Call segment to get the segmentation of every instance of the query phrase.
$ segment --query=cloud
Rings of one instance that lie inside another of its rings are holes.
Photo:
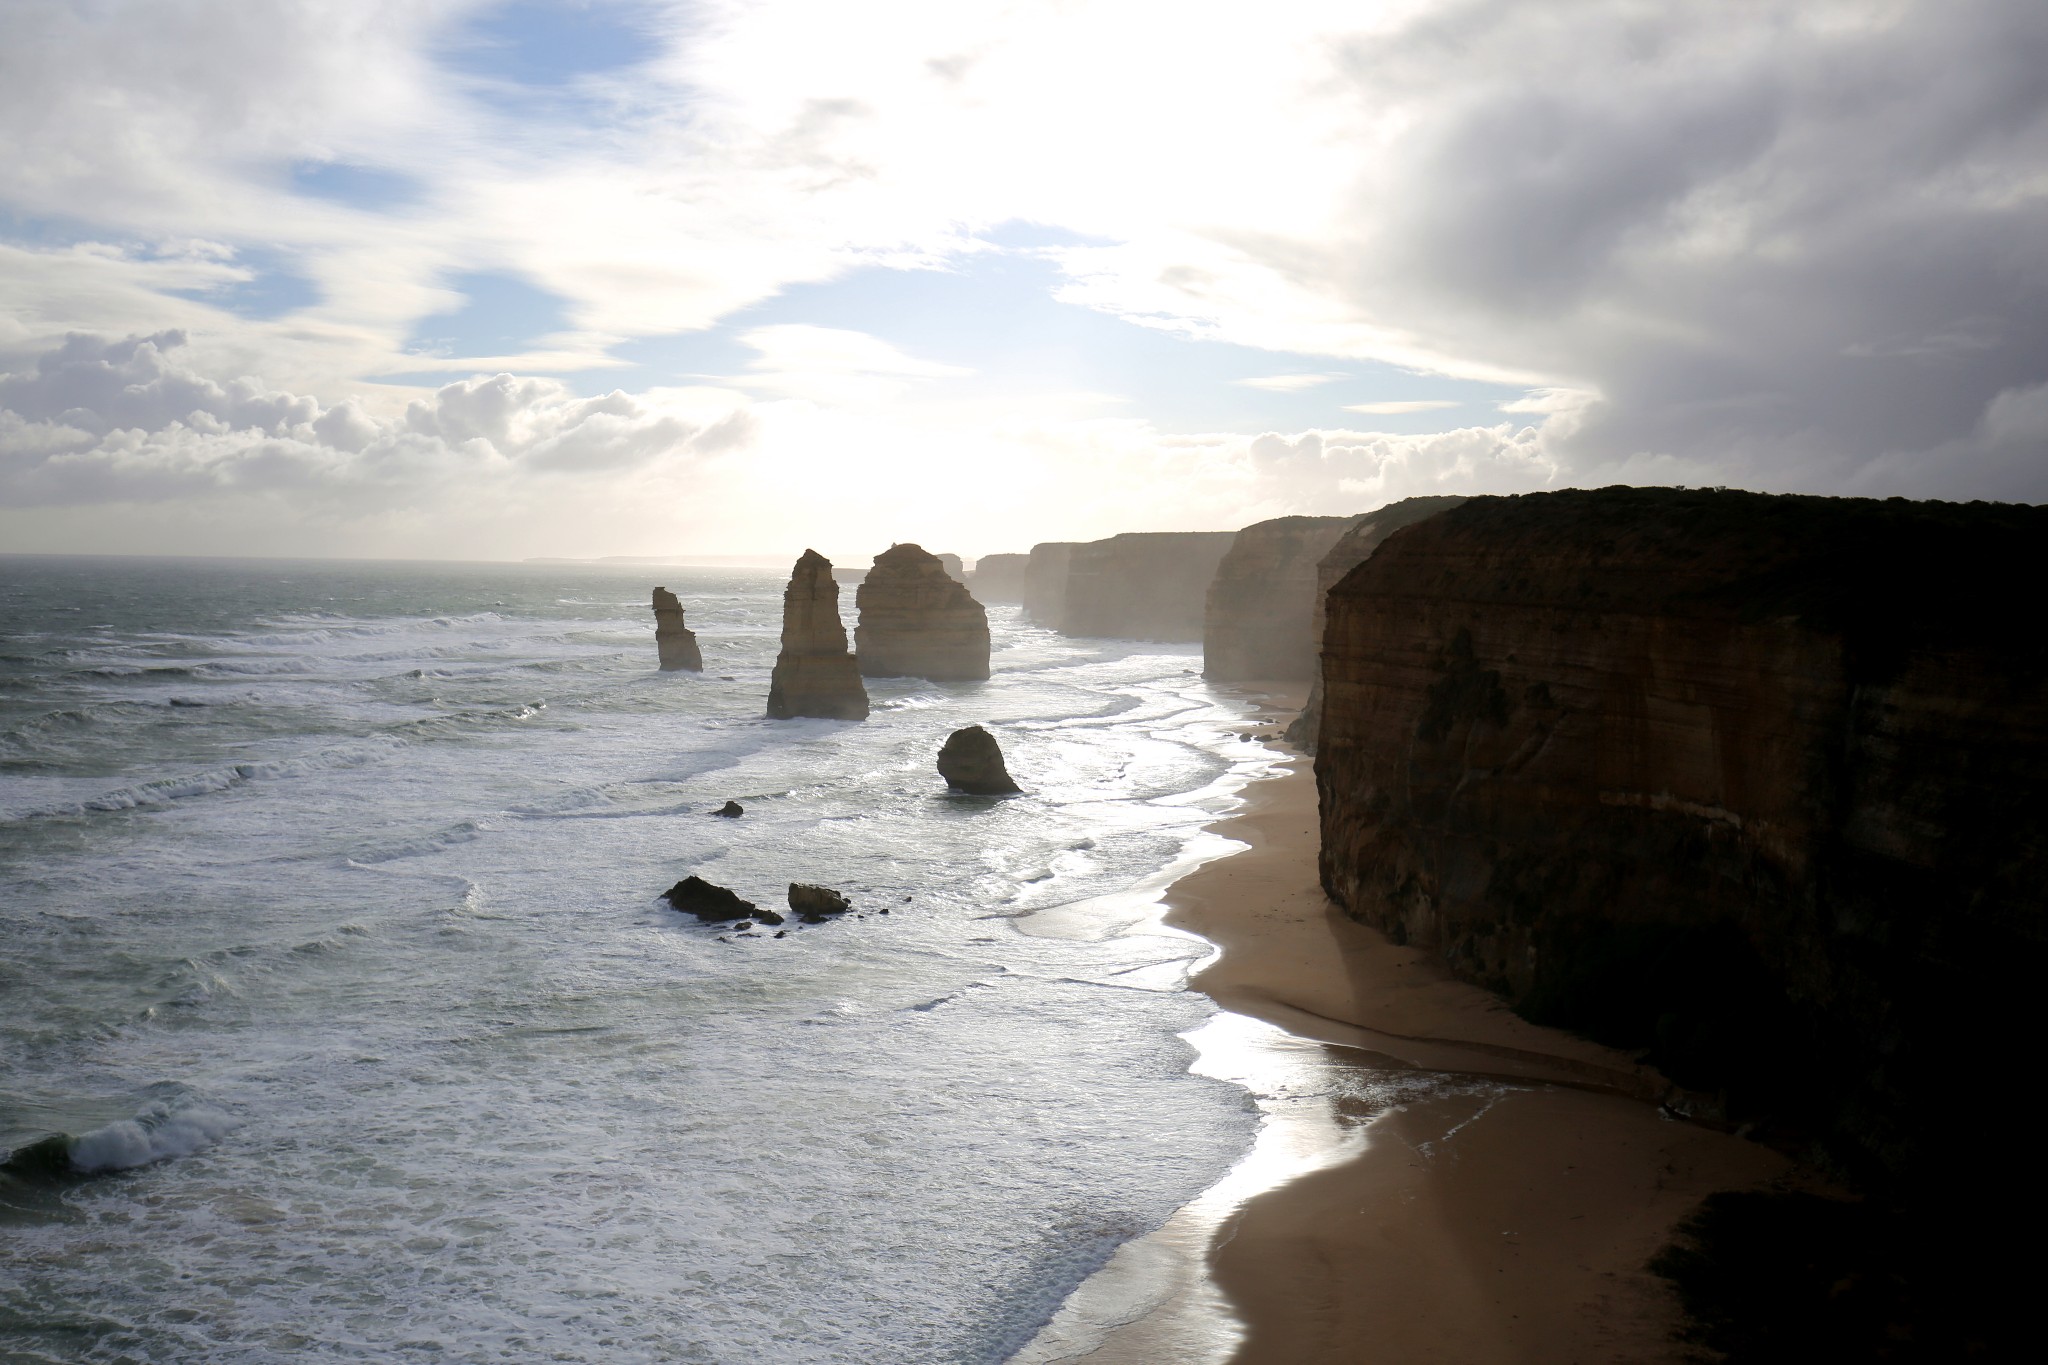
[[[1240,385],[1270,392],[1283,393],[1299,392],[1343,378],[1341,373],[1310,373],[1306,374],[1286,374],[1240,379],[1232,382]]]
[[[1462,405],[1455,400],[1426,399],[1422,400],[1389,400],[1347,405],[1343,405],[1346,411],[1375,415],[1395,415],[1410,414],[1457,407]]]

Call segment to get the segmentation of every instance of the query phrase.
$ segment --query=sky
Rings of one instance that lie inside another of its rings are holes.
[[[2037,0],[1569,0],[1263,0],[866,0],[0,0],[0,550],[492,558],[825,552],[861,559],[900,539],[971,556],[1135,530],[1231,529],[1272,515],[1360,513],[1399,497],[1631,483],[2032,502],[2048,499],[2048,7]]]

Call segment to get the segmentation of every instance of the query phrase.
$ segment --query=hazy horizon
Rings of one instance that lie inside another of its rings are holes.
[[[1403,496],[1639,483],[2034,502],[2048,493],[2048,9],[2015,1],[1538,7],[1488,0],[1204,7],[1193,13],[1116,0],[1055,6],[907,3],[851,8],[799,0],[21,0],[0,19],[0,103],[10,171],[0,188],[0,540],[13,551],[501,560],[759,552],[758,546],[918,543],[971,556],[1130,531],[1229,529],[1274,515],[1358,513]]]

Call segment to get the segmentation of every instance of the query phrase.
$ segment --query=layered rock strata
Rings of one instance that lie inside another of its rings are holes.
[[[696,635],[685,627],[684,610],[678,598],[663,586],[653,588],[652,606],[656,621],[656,638],[660,671],[702,671],[703,663]]]
[[[1306,681],[1315,675],[1320,640],[1317,634],[1318,564],[1332,547],[1360,518],[1291,516],[1256,523],[1237,532],[1207,591],[1204,621],[1204,676],[1217,681],[1273,680]]]
[[[1045,542],[1034,545],[1028,555],[1022,599],[1025,617],[1034,624],[1053,629],[1061,629],[1065,606],[1067,581],[1072,555],[1079,542]]]
[[[1319,658],[1326,622],[1327,593],[1397,530],[1463,503],[1464,496],[1425,496],[1393,502],[1361,518],[1331,546],[1318,563],[1312,604],[1310,632]],[[1310,754],[1316,751],[1323,695],[1321,666],[1311,667],[1311,689],[1301,714],[1287,727],[1285,738]]]
[[[1230,532],[1128,533],[1076,546],[1070,555],[1058,628],[1068,635],[1166,641],[1198,641],[1202,640],[1207,589],[1237,533]]]
[[[983,727],[976,725],[953,731],[938,752],[936,767],[951,788],[976,795],[1004,795],[1018,793],[1020,789],[1009,774],[998,741]]]
[[[838,612],[838,588],[830,561],[808,548],[796,562],[785,593],[781,647],[773,670],[766,714],[775,719],[803,717],[862,720],[869,715],[868,699],[854,656],[848,652],[846,634]]]
[[[987,554],[977,559],[967,583],[977,599],[983,603],[1000,602],[1019,602],[1023,601],[1029,554]]]
[[[1529,1016],[1638,1048],[1683,1086],[1724,1092],[1731,1119],[1761,1119],[1794,1141],[1817,1141],[1841,1167],[1891,1189],[1950,1188],[2018,1137],[2008,1117],[1955,1111],[1932,1096],[1997,1096],[2012,1080],[2017,1041],[2040,1036],[2035,1002],[2048,961],[2048,624],[2037,588],[2048,509],[1611,488],[1471,501],[1395,533],[1329,593],[1319,754],[1323,884],[1348,912],[1504,994]],[[2037,1205],[2042,1183],[2029,1167],[2020,1185]],[[2005,1195],[2020,1179],[1992,1160]]]
[[[858,622],[855,634],[855,649],[860,673],[869,677],[910,676],[942,681],[987,679],[990,674],[990,637],[985,610],[964,585],[946,571],[940,558],[914,544],[898,544],[876,557],[872,568],[857,589]]]

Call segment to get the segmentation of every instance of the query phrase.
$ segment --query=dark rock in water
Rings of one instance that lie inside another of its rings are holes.
[[[845,912],[851,908],[846,896],[834,889],[808,884],[791,883],[788,888],[787,898],[790,909],[806,923],[818,923]]]
[[[713,814],[717,816],[729,818],[738,818],[744,814],[744,809],[737,801],[729,800]]]
[[[781,647],[773,671],[766,713],[769,718],[817,717],[863,721],[869,715],[869,702],[854,656],[848,651],[846,634],[838,612],[838,588],[830,561],[808,549],[796,563],[785,594]]]
[[[937,769],[952,788],[973,794],[1000,795],[1018,793],[1020,789],[1008,774],[1001,750],[994,736],[980,726],[971,726],[952,732],[937,756]]]
[[[676,596],[665,588],[657,586],[653,591],[653,610],[656,617],[656,636],[660,671],[702,671],[703,663],[696,635],[685,627],[684,610]]]
[[[788,932],[787,930],[779,930],[772,936],[776,939],[782,939],[786,937]]]
[[[694,915],[702,921],[713,923],[753,920],[772,925],[783,923],[782,917],[774,912],[762,909],[738,896],[733,892],[692,875],[683,879],[663,893],[663,897],[675,910]]]

